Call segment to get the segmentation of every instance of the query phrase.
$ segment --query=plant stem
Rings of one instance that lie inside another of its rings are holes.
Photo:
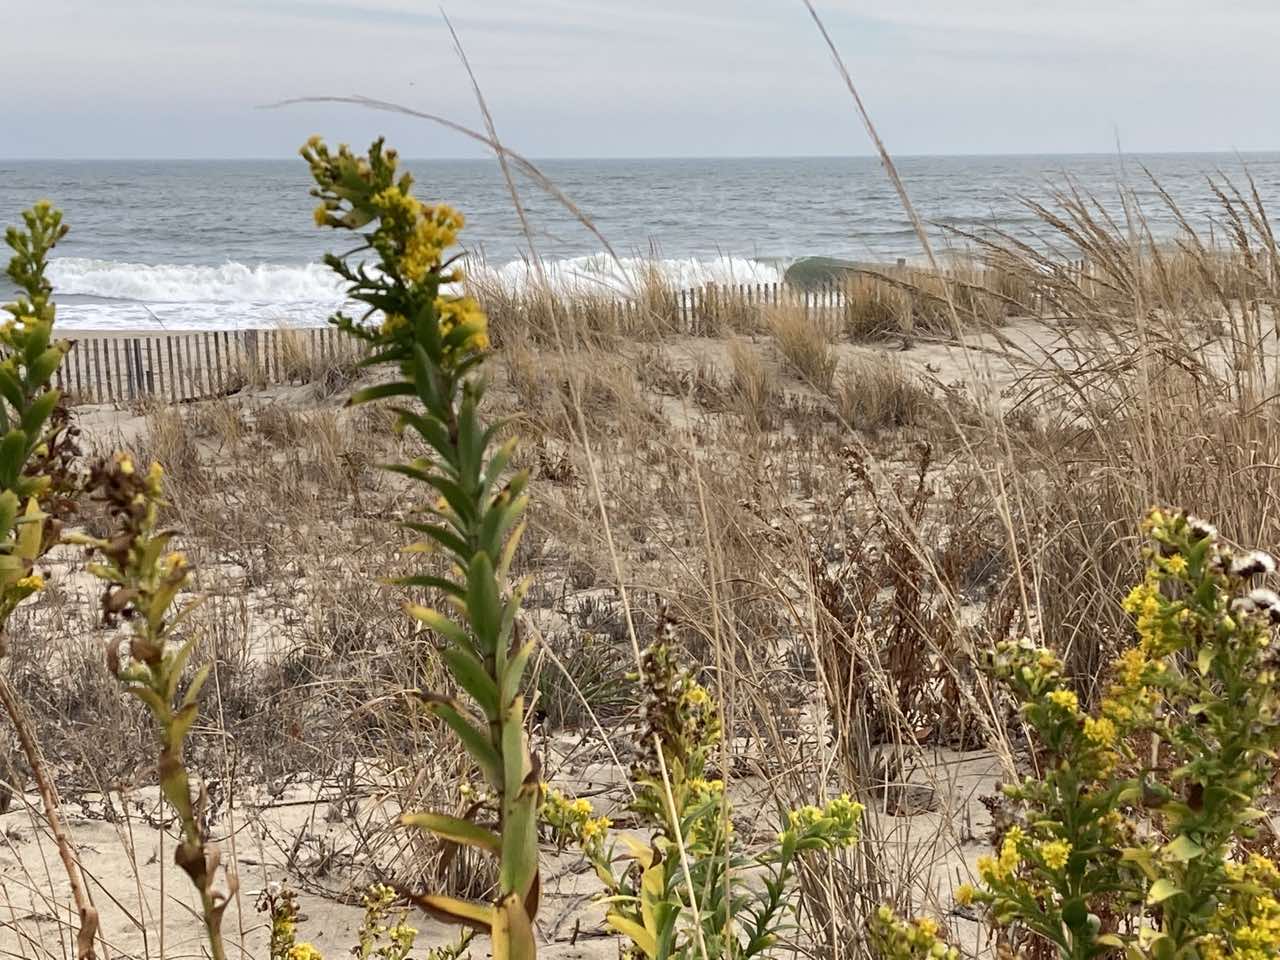
[[[93,942],[98,928],[98,912],[87,898],[78,861],[78,854],[67,832],[60,813],[60,802],[38,745],[25,714],[21,700],[4,675],[0,673],[0,702],[14,725],[23,751],[40,791],[46,820],[54,837],[70,886],[79,917],[80,925],[76,938],[77,960],[95,960]]]

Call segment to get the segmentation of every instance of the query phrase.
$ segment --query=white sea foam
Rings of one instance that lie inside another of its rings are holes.
[[[674,289],[687,289],[711,283],[726,284],[757,284],[781,282],[781,271],[774,266],[745,258],[724,256],[708,259],[691,258],[654,260],[630,257],[615,259],[605,254],[545,262],[540,267],[529,261],[514,261],[498,267],[478,263],[468,268],[474,277],[495,281],[512,291],[544,284],[556,292],[602,295],[628,296],[642,289],[650,278],[655,276]]]
[[[154,265],[76,258],[59,258],[50,262],[49,276],[58,293],[149,303],[216,302],[231,303],[286,304],[300,302],[332,302],[342,300],[340,279],[322,265],[286,266],[263,264],[253,266],[231,262],[218,266],[184,265]]]
[[[322,325],[332,312],[345,304],[341,280],[324,266],[226,263],[218,266],[192,265],[155,265],[75,258],[51,260],[49,272],[57,296],[94,299],[63,301],[59,307],[60,322],[68,329],[219,329]],[[649,260],[638,258],[615,259],[603,254],[542,263],[540,268],[525,260],[495,266],[476,261],[466,268],[471,278],[514,292],[546,284],[554,293],[625,297],[639,291],[655,274],[675,290],[713,283],[750,284],[780,282],[782,272],[776,267],[743,258]]]

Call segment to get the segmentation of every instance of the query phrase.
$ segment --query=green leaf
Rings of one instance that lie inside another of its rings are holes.
[[[1088,911],[1085,901],[1079,897],[1075,897],[1062,904],[1062,915],[1064,923],[1073,930],[1078,931],[1088,927]]]
[[[198,706],[194,703],[189,703],[178,710],[174,715],[170,729],[170,735],[175,746],[182,744],[198,716]]]
[[[488,851],[497,854],[501,848],[500,838],[493,831],[467,820],[438,813],[421,812],[403,814],[399,821],[404,825],[425,830],[456,843]]]
[[[491,654],[495,651],[498,632],[501,622],[502,610],[492,565],[488,554],[481,551],[472,558],[467,579],[467,608],[472,627],[481,651]]]
[[[519,693],[522,676],[528,661],[536,648],[536,643],[535,639],[530,639],[520,647],[507,663],[502,677],[500,693],[500,704],[502,709],[507,709],[516,695]]]
[[[509,574],[511,564],[526,526],[526,521],[522,519],[513,530],[502,549],[500,560],[496,575],[501,580],[505,580]]]
[[[533,883],[538,870],[537,843],[538,786],[536,782],[527,782],[520,787],[509,809],[503,824],[501,862],[499,874],[500,890],[515,894],[523,901]]]
[[[430,914],[451,923],[458,923],[479,929],[486,933],[491,931],[496,909],[487,903],[475,903],[444,895],[429,894],[412,898],[415,904]]]
[[[413,464],[405,464],[391,463],[381,465],[381,469],[397,474],[422,483],[430,483],[431,473],[429,469]]]
[[[493,491],[495,485],[505,470],[515,449],[514,438],[496,451],[489,460],[480,481],[479,489],[481,497],[487,499]]]
[[[478,486],[480,466],[483,449],[481,445],[483,437],[476,420],[475,402],[465,398],[459,411],[457,436],[458,468],[462,482],[470,488]]]
[[[13,488],[25,463],[27,438],[25,433],[20,430],[10,430],[0,441],[0,487],[7,489]]]
[[[207,680],[211,672],[212,667],[212,663],[207,663],[199,668],[188,687],[184,695],[183,702],[183,707],[195,703],[204,684]]]
[[[19,410],[25,405],[25,396],[22,387],[7,365],[0,364],[0,394],[15,410]]]
[[[504,781],[508,796],[513,803],[517,791],[521,789],[531,768],[523,726],[523,697],[516,696],[501,718],[501,743],[504,766]]]
[[[491,784],[500,791],[503,786],[503,763],[497,751],[484,734],[466,717],[465,712],[457,702],[451,699],[432,694],[420,694],[425,701],[425,709],[442,720],[453,730]]]
[[[464,490],[462,486],[445,476],[437,473],[429,475],[428,482],[437,488],[457,516],[467,525],[474,522],[476,514],[476,506],[473,498]]]
[[[11,533],[20,508],[20,500],[12,490],[3,490],[0,494],[0,540],[7,539]]]
[[[29,436],[33,440],[39,436],[45,423],[60,399],[59,391],[50,389],[35,398],[22,415],[21,422],[21,427]]]
[[[461,627],[446,615],[434,609],[415,604],[406,604],[405,609],[408,614],[431,629],[440,634],[448,641],[458,646],[466,648],[473,646],[471,639]]]
[[[460,559],[467,557],[470,552],[466,543],[454,533],[442,525],[407,521],[402,524],[405,528],[424,535],[435,541],[456,557]]]
[[[513,589],[511,595],[504,605],[499,631],[496,642],[500,650],[505,649],[510,643],[511,636],[513,632],[516,618],[518,614],[525,594],[532,581],[530,577],[525,577]]]
[[[389,583],[396,586],[432,589],[437,589],[459,599],[465,599],[465,589],[452,581],[439,577],[427,575],[415,575],[392,579]]]
[[[412,426],[427,443],[456,469],[458,465],[458,455],[450,438],[447,428],[436,417],[420,415],[404,408],[397,407],[395,410],[406,424]]]
[[[494,921],[491,940],[493,960],[536,960],[536,945],[531,922],[526,912],[522,897],[511,894],[503,899],[494,909]]]
[[[498,693],[497,685],[486,669],[485,665],[469,650],[460,646],[454,645],[443,650],[441,655],[458,684],[472,696],[483,711],[489,720],[496,720],[499,714]]]
[[[657,945],[655,936],[638,923],[617,913],[608,913],[605,921],[606,925],[631,940],[645,955],[650,960],[656,960],[657,954]]]
[[[528,504],[528,496],[516,496],[503,506],[496,505],[490,508],[483,518],[478,539],[483,549],[497,553],[506,533],[520,518]]]
[[[176,692],[177,685],[194,646],[195,637],[193,635],[172,654],[172,658],[166,666],[166,687],[163,695],[167,701],[171,702]]]
[[[62,362],[63,352],[57,348],[46,349],[28,364],[28,383],[33,387],[43,387],[48,383],[54,372]]]
[[[35,361],[48,349],[51,330],[47,325],[39,325],[27,328],[26,340],[24,352],[24,360],[29,364]]]
[[[358,405],[387,397],[413,395],[414,391],[413,385],[404,381],[381,384],[362,389],[353,394],[347,401],[348,406]]]
[[[1178,862],[1186,863],[1204,853],[1204,849],[1183,833],[1162,849],[1164,853]]]
[[[1172,897],[1182,894],[1183,890],[1170,880],[1166,878],[1159,878],[1151,887],[1148,893],[1147,902],[1154,905],[1159,904]]]
[[[164,716],[168,709],[168,704],[153,690],[140,684],[132,683],[125,688],[128,692],[144,702],[158,719]]]

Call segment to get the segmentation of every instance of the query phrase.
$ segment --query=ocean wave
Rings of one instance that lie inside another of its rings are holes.
[[[219,266],[133,263],[68,257],[51,260],[48,273],[57,295],[89,299],[62,303],[58,308],[62,323],[71,330],[118,329],[245,329],[280,326],[318,326],[346,302],[341,280],[323,265],[248,264],[229,262]],[[638,295],[654,278],[674,289],[686,289],[709,284],[768,284],[782,281],[782,267],[739,257],[665,259],[619,258],[599,254],[537,263],[521,260],[495,266],[473,258],[465,269],[475,290],[497,287],[509,294],[546,287],[559,295],[621,297]]]
[[[265,264],[253,265],[231,262],[217,266],[160,264],[156,265],[77,258],[56,258],[49,263],[49,276],[58,293],[149,303],[207,302],[214,303],[256,303],[339,302],[343,299],[341,282],[328,268],[318,264],[295,266]]]
[[[495,282],[511,292],[545,286],[558,293],[597,295],[631,296],[641,291],[651,280],[658,280],[674,289],[688,289],[709,284],[759,284],[782,282],[782,270],[778,266],[741,257],[721,256],[710,258],[654,259],[628,257],[615,259],[603,254],[537,263],[520,260],[495,267],[484,263],[469,263],[468,271],[476,282]]]

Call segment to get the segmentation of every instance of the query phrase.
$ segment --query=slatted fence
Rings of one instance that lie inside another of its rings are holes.
[[[115,335],[102,333],[66,334],[74,345],[57,374],[56,384],[73,402],[125,404],[143,400],[180,402],[230,395],[250,385],[302,383],[312,380],[327,366],[354,362],[362,351],[358,342],[328,327]],[[808,310],[837,310],[844,304],[844,287],[833,281],[824,285],[801,287],[780,283],[729,284],[715,283],[668,293],[664,311],[683,333],[700,335],[712,332],[717,317],[729,310],[789,305]],[[608,303],[609,319],[620,328],[642,321],[654,304],[620,299]],[[1083,260],[1066,264],[1066,272],[1081,284],[1088,278],[1088,266]],[[600,303],[591,307],[598,315]]]
[[[90,333],[67,333],[73,346],[56,375],[56,385],[75,402],[123,404],[146,399],[179,402],[234,394],[248,385],[300,383],[313,379],[326,363],[338,364],[356,359],[360,347],[348,337],[331,328],[312,329],[276,329],[121,335]]]

